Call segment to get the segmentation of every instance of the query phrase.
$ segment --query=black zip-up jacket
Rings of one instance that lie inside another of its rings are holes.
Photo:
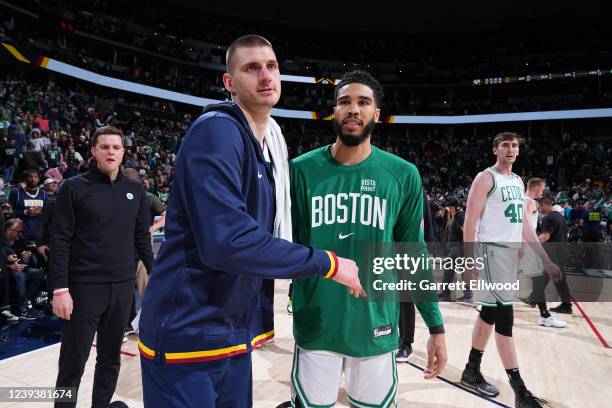
[[[149,272],[153,259],[149,228],[149,206],[143,185],[119,174],[114,182],[95,167],[87,172],[66,180],[60,189],[54,209],[50,250],[50,270],[48,275],[53,289],[68,287],[72,283],[107,283],[120,282],[135,278],[137,254]]]

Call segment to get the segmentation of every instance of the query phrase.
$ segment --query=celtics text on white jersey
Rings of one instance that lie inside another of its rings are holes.
[[[520,243],[522,240],[522,231],[525,213],[524,196],[524,186],[523,182],[519,176],[513,173],[509,175],[504,175],[498,172],[493,166],[484,170],[493,177],[493,186],[487,197],[486,204],[476,226],[476,234],[478,242],[484,242],[497,243],[501,245],[508,245],[508,243]]]

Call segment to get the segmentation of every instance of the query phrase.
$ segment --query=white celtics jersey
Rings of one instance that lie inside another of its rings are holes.
[[[533,228],[534,232],[537,230],[538,221],[539,217],[539,210],[536,209],[536,211],[534,211],[529,214],[530,218],[531,227]]]
[[[500,173],[493,166],[485,170],[492,176],[494,182],[491,191],[488,193],[485,207],[477,223],[476,232],[478,242],[486,242],[495,243],[508,246],[519,246],[522,239],[522,231],[524,220],[524,203],[525,199],[524,192],[524,185],[520,177],[513,173],[507,176]],[[508,243],[516,243],[516,245],[508,245]]]

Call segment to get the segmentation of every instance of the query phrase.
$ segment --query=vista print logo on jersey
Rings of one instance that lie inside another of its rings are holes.
[[[376,192],[376,180],[372,179],[362,179],[361,182],[361,192],[369,192],[373,193]]]

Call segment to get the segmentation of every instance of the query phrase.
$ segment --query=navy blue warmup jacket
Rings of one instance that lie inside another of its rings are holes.
[[[172,364],[215,360],[251,351],[253,347],[273,336],[272,308],[263,299],[271,290],[264,283],[266,278],[292,278],[312,276],[330,276],[338,268],[334,253],[287,242],[271,235],[275,212],[274,182],[271,168],[266,165],[260,145],[252,133],[240,108],[234,102],[209,106],[188,130],[177,155],[174,184],[168,202],[165,239],[156,258],[144,298],[139,326],[140,334],[139,348],[142,356]]]

